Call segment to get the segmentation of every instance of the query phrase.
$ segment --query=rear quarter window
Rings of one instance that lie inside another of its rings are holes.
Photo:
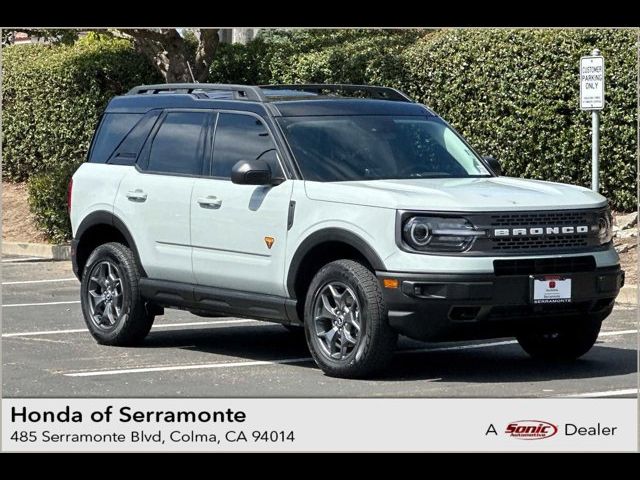
[[[116,113],[105,113],[99,125],[92,145],[89,153],[89,157],[88,161],[92,163],[106,163],[115,149],[143,116],[142,114]]]

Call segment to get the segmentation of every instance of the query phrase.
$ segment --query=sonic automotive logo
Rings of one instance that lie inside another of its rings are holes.
[[[506,428],[505,433],[511,437],[523,440],[537,440],[549,438],[557,434],[558,430],[557,426],[549,422],[537,420],[520,420],[509,423]]]

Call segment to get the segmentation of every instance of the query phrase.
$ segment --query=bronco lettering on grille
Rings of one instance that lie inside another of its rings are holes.
[[[584,234],[589,232],[589,227],[584,225],[580,225],[578,226],[560,226],[546,227],[516,228],[502,228],[493,230],[493,236],[497,237],[535,236],[556,235],[565,235]]]

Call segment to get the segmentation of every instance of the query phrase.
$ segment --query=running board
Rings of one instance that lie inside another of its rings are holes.
[[[281,323],[299,323],[296,317],[291,319],[287,312],[295,312],[296,301],[288,298],[257,293],[252,293],[229,289],[210,287],[185,283],[145,278],[141,278],[139,284],[142,297],[160,306],[171,308],[179,308],[213,314],[222,314],[226,316],[235,316],[280,322]]]

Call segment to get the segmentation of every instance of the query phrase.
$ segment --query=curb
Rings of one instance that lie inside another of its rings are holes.
[[[70,245],[59,245],[32,243],[13,242],[2,241],[2,255],[17,255],[37,257],[54,260],[70,260]]]
[[[638,286],[632,284],[630,285],[626,285],[621,289],[617,298],[616,299],[616,303],[631,304],[638,304]]]

